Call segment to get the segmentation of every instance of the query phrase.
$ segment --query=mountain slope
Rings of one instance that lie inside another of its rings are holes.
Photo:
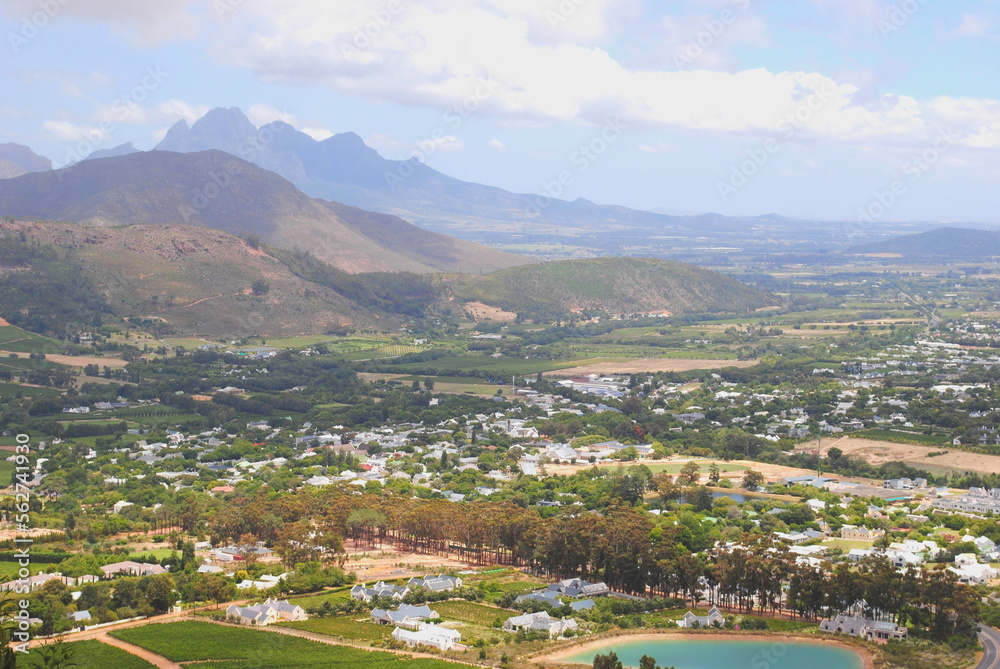
[[[183,223],[215,228],[237,235],[255,235],[280,247],[307,249],[317,257],[349,272],[397,271],[465,271],[474,267],[501,268],[529,262],[526,258],[442,237],[433,237],[403,221],[393,223],[399,235],[403,231],[435,251],[432,257],[421,257],[416,243],[403,253],[386,246],[365,232],[369,226],[359,211],[342,212],[353,220],[344,220],[328,204],[310,198],[285,179],[231,155],[217,150],[186,154],[158,151],[86,160],[69,168],[0,181],[0,215],[103,225]]]
[[[53,168],[50,160],[34,153],[28,146],[12,143],[0,144],[0,179],[13,178],[27,173],[47,171]]]
[[[348,325],[369,327],[384,321],[333,290],[299,278],[282,261],[238,238],[218,230],[178,225],[138,225],[98,228],[62,223],[16,222],[0,224],[0,241],[20,238],[52,248],[61,256],[43,265],[30,263],[4,267],[0,262],[0,277],[6,272],[16,272],[19,277],[30,276],[32,272],[55,272],[61,266],[79,268],[96,297],[105,305],[97,310],[111,312],[119,317],[163,323],[177,333],[223,336],[254,334],[278,334],[317,333]]]
[[[908,258],[980,258],[1000,255],[1000,231],[987,231],[962,228],[947,227],[920,233],[901,236],[882,241],[851,247],[844,252],[857,255],[872,254],[890,254]]]
[[[452,293],[459,302],[479,302],[511,312],[529,315],[563,315],[588,309],[600,310],[611,314],[732,312],[738,313],[778,304],[775,298],[716,272],[677,262],[638,258],[603,258],[550,262],[514,270],[503,270],[484,276],[453,276],[446,279]]]

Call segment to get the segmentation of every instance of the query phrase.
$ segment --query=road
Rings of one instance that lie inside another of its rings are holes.
[[[984,655],[975,669],[1000,669],[1000,631],[994,628],[985,625],[980,627],[978,637],[984,649]]]

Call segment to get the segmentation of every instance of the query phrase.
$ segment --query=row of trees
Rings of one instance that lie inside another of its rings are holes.
[[[351,537],[359,547],[372,548],[387,540],[408,551],[436,554],[460,554],[473,562],[517,566],[555,578],[583,577],[603,581],[616,590],[641,595],[682,596],[696,603],[703,600],[748,612],[787,610],[812,618],[853,611],[874,618],[912,623],[936,638],[971,634],[978,616],[978,601],[972,588],[957,583],[950,571],[900,573],[885,560],[870,560],[857,567],[838,565],[832,572],[797,563],[786,547],[760,534],[744,535],[746,541],[710,547],[698,523],[656,524],[648,512],[623,504],[612,504],[601,514],[567,510],[547,519],[534,507],[525,508],[506,502],[455,503],[398,496],[351,495],[330,489],[302,494],[238,499],[215,516],[210,531],[217,540],[269,539],[288,564],[313,556],[335,563],[344,547],[340,537]]]

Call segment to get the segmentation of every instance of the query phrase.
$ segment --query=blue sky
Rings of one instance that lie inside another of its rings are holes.
[[[575,175],[563,196],[650,209],[756,215],[770,212],[817,218],[1000,220],[997,196],[1000,175],[1000,0],[786,0],[425,0],[322,0],[0,0],[0,141],[27,144],[59,165],[82,153],[130,141],[148,150],[180,118],[192,122],[213,106],[240,106],[258,125],[281,118],[319,138],[352,130],[390,159],[416,155],[446,174],[519,192],[542,192],[567,168]],[[572,162],[581,147],[591,147],[585,171]]]

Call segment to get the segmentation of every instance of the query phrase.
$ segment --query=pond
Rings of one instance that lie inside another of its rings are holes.
[[[661,637],[621,639],[596,648],[591,648],[562,656],[559,661],[591,665],[595,654],[605,654],[613,649],[625,667],[638,667],[640,658],[644,655],[653,656],[658,665],[683,669],[865,669],[864,659],[859,653],[841,646],[815,644],[790,640],[770,640],[724,639],[714,636],[710,638],[683,638],[665,639]]]

